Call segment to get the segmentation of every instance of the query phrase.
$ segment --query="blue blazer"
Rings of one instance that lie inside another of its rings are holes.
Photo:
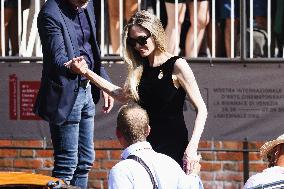
[[[43,6],[37,18],[38,30],[42,45],[43,59],[43,66],[41,84],[34,108],[35,113],[48,122],[56,124],[62,124],[70,113],[72,109],[78,94],[78,87],[80,76],[72,73],[63,64],[75,57],[80,56],[80,53],[77,40],[76,33],[72,20],[67,17],[62,10],[62,6],[66,6],[63,0],[48,0]],[[87,7],[87,16],[90,21],[91,34],[94,41],[91,42],[94,58],[94,62],[93,71],[109,81],[109,77],[101,65],[99,48],[96,41],[96,33],[94,8],[92,0],[90,0]],[[100,93],[99,89],[96,86],[92,85],[92,93],[94,102],[97,103],[99,99]]]

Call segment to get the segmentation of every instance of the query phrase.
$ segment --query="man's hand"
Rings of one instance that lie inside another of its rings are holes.
[[[87,72],[88,68],[88,66],[83,56],[78,57],[74,58],[73,59],[63,64],[68,68],[72,70],[71,71],[77,74],[83,75]]]
[[[109,113],[113,107],[114,103],[114,100],[111,96],[104,92],[102,92],[102,97],[103,95],[104,101],[103,112],[105,113]]]

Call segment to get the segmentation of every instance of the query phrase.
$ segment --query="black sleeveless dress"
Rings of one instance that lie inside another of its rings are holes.
[[[176,88],[173,83],[172,76],[175,61],[180,57],[175,56],[169,59],[163,64],[157,67],[150,67],[148,62],[144,63],[144,68],[138,88],[138,91],[140,99],[139,103],[141,107],[145,109],[149,115],[151,131],[147,139],[150,143],[155,151],[168,155],[174,159],[182,166],[182,158],[188,143],[188,132],[185,123],[183,113],[183,109],[186,93],[182,87]]]

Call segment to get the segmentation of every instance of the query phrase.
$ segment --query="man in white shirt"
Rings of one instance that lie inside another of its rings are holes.
[[[118,112],[116,133],[118,140],[125,149],[122,154],[122,161],[118,163],[110,170],[108,184],[109,189],[151,189],[155,188],[164,189],[203,189],[202,182],[197,174],[200,170],[200,164],[196,162],[194,171],[190,175],[186,175],[178,164],[170,157],[160,153],[155,152],[149,143],[145,141],[150,131],[149,120],[147,112],[137,105],[133,104],[129,105],[124,105]],[[137,160],[129,159],[133,154]]]
[[[244,187],[244,189],[252,188],[253,187],[268,188],[272,188],[272,183],[276,184],[278,189],[279,188],[284,188],[284,134],[283,134],[274,140],[266,142],[260,149],[260,154],[263,159],[267,159],[269,163],[268,168],[257,174],[250,177],[246,183]]]

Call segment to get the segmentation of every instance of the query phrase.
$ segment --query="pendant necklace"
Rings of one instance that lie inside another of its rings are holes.
[[[158,79],[162,79],[164,75],[163,71],[162,70],[162,66],[161,68],[162,63],[161,62],[158,66],[160,67],[158,77]]]
[[[158,79],[162,79],[163,78],[163,74],[162,69],[159,70]]]

